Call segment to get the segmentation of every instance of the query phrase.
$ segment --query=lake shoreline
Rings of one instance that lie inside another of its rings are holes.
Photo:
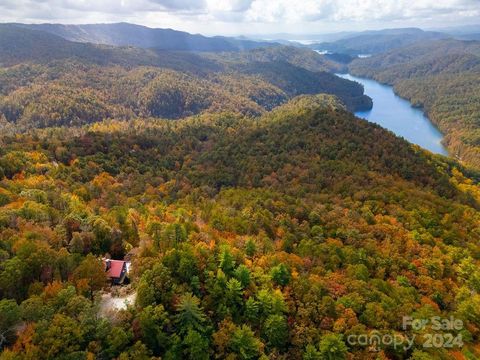
[[[371,110],[363,111],[355,111],[355,115],[368,121],[378,124],[410,142],[416,144],[429,151],[446,156],[450,156],[449,152],[444,143],[445,136],[433,121],[431,121],[428,115],[422,107],[414,107],[409,100],[398,95],[395,91],[394,87],[388,84],[383,84],[373,79],[355,76],[348,73],[336,73],[335,75],[339,77],[360,83],[365,88],[365,95],[369,96],[373,101],[373,106]]]

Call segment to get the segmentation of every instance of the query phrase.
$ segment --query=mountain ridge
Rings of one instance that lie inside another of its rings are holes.
[[[308,46],[315,50],[320,50],[353,55],[370,54],[368,55],[380,53],[412,44],[420,41],[431,40],[437,40],[450,37],[449,35],[439,32],[427,31],[417,28],[401,28],[397,29],[391,29],[363,32],[332,42],[325,42]]]
[[[70,41],[118,46],[134,46],[147,49],[151,48],[163,50],[200,51],[204,52],[231,51],[247,50],[260,47],[271,46],[275,44],[267,42],[260,42],[230,37],[219,36],[209,37],[199,34],[193,34],[168,28],[152,28],[140,25],[121,22],[122,23],[100,24],[70,25],[58,24],[22,24],[18,23],[14,25],[34,30],[39,30],[51,33]]]

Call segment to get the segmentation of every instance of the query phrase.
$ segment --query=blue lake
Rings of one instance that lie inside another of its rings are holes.
[[[373,99],[373,108],[368,111],[360,111],[355,113],[356,116],[378,124],[411,142],[416,144],[432,152],[444,155],[448,155],[447,149],[441,144],[444,135],[433,125],[420,109],[415,108],[406,100],[401,98],[395,94],[391,86],[381,84],[373,80],[356,77],[349,74],[337,74],[337,76],[360,83],[364,86],[365,94],[369,96]]]

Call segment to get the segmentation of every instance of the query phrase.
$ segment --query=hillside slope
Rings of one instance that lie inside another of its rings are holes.
[[[153,356],[169,359],[192,358],[248,358],[325,359],[372,359],[371,347],[348,342],[351,336],[379,331],[402,337],[416,335],[419,340],[412,349],[383,347],[374,355],[385,359],[427,358],[459,358],[460,350],[478,356],[474,346],[480,338],[478,243],[480,239],[478,174],[470,174],[455,162],[431,155],[371,123],[356,118],[331,96],[300,97],[257,119],[225,115],[206,115],[178,121],[101,122],[84,128],[38,130],[14,136],[1,136],[0,164],[0,305],[7,318],[6,326],[18,326],[19,332],[7,338],[1,358],[124,358],[147,359]],[[117,260],[134,248],[131,280],[138,297],[134,307],[99,319],[93,295],[105,285],[105,271],[98,257],[108,253]],[[422,345],[423,332],[402,331],[402,316],[460,318],[466,326],[451,336],[462,336],[464,347],[426,349]]]
[[[259,62],[286,62],[313,72],[321,71],[336,72],[340,72],[346,69],[341,63],[329,60],[328,56],[319,55],[318,53],[305,48],[286,46],[272,46],[256,49],[250,51],[234,52],[226,52],[211,54],[203,54],[204,57],[222,62],[232,66],[244,63]]]

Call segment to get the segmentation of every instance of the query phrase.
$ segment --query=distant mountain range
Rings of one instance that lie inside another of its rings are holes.
[[[431,40],[438,40],[451,37],[450,35],[438,32],[426,31],[416,28],[405,28],[401,29],[390,29],[375,31],[368,31],[355,34],[351,34],[344,38],[331,42],[325,42],[313,44],[309,46],[312,49],[352,55],[367,54],[375,54],[384,52],[393,49],[409,45],[420,41]]]
[[[69,41],[59,36],[42,31],[33,30],[23,27],[11,24],[0,24],[0,66],[10,66],[25,62],[46,63],[58,60],[73,59],[101,65],[112,64],[135,66],[136,65],[146,65],[150,66],[157,65],[158,60],[158,56],[154,51],[150,50],[131,47],[117,47],[106,45],[98,45],[87,43],[81,43]]]
[[[377,54],[425,40],[439,40],[453,37],[464,39],[478,39],[480,31],[475,27],[445,29],[445,31],[427,31],[417,28],[407,28],[376,30],[359,32],[346,32],[318,35],[305,35],[279,34],[268,36],[256,36],[252,38],[241,37],[207,36],[169,29],[151,28],[144,26],[126,23],[116,23],[112,24],[67,25],[59,24],[4,24],[4,25],[20,27],[25,29],[44,32],[72,42],[125,47],[130,46],[146,49],[177,51],[216,52],[248,50],[282,44],[292,45],[318,50],[355,56],[361,54]]]
[[[209,52],[230,51],[247,50],[267,46],[271,46],[273,42],[266,42],[218,36],[214,37],[207,37],[202,35],[167,29],[152,28],[128,23],[117,23],[113,24],[77,25],[47,24],[13,24],[31,30],[39,30],[62,37],[67,40],[76,42],[100,44],[118,46],[133,46],[143,48],[149,48],[161,50],[194,51]]]
[[[227,65],[249,62],[285,62],[314,72],[319,71],[337,72],[341,70],[342,65],[331,61],[326,56],[320,56],[310,49],[269,43],[270,46],[258,47],[244,51],[217,51],[205,52],[179,51],[184,47],[180,44],[176,49],[169,50],[158,48],[144,48],[133,46],[119,46],[71,41],[57,35],[41,30],[35,30],[36,26],[16,24],[0,24],[0,66],[11,66],[26,62],[46,64],[53,61],[72,60],[79,61],[83,63],[101,65],[116,65],[132,67],[137,66],[154,66],[176,70],[193,72],[199,74],[214,71],[223,71]],[[198,44],[192,47],[200,48]]]

